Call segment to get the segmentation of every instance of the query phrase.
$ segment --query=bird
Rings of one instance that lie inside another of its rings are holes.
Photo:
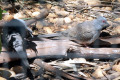
[[[45,38],[49,37],[47,38],[54,37],[66,37],[70,40],[74,40],[78,42],[80,44],[84,44],[85,45],[93,43],[99,36],[102,30],[108,27],[109,27],[109,23],[108,23],[106,18],[102,16],[98,16],[97,18],[90,21],[85,21],[81,23],[78,23],[74,26],[64,31],[58,32],[60,33],[55,33],[42,35],[38,35],[39,38]]]
[[[31,35],[32,38],[32,30],[30,28],[29,29],[25,23],[26,22],[20,19],[13,19],[7,22],[3,25],[2,36],[2,43],[3,47],[4,47],[9,51],[16,52],[19,57],[21,61],[21,63],[23,67],[24,68],[26,73],[28,77],[33,78],[32,73],[30,70],[30,66],[27,58],[26,47],[25,48],[26,43],[25,40],[27,36],[27,35]]]

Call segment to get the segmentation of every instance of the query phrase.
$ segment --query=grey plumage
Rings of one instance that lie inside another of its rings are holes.
[[[101,30],[109,26],[109,25],[105,17],[99,16],[100,17],[96,17],[98,18],[91,21],[86,21],[82,23],[79,23],[75,26],[71,28],[66,30],[59,33],[50,34],[46,35],[40,35],[37,37],[58,37],[56,36],[62,37],[66,37],[70,39],[71,40],[76,40],[81,44],[89,44],[93,42],[99,37]]]
[[[15,33],[20,34],[20,35],[24,41],[24,38],[26,38],[26,34],[28,34],[32,36],[32,31],[28,28],[23,20],[18,19],[14,19],[10,21],[5,24],[3,28],[3,38],[4,46],[7,47],[8,47],[9,43],[9,42],[11,39],[12,35],[11,34]]]
[[[19,19],[14,19],[10,21],[5,24],[3,28],[2,42],[4,47],[8,50],[11,51],[15,51],[18,55],[21,60],[22,66],[23,66],[25,70],[27,70],[26,74],[27,73],[29,72],[30,75],[31,73],[30,77],[32,77],[32,73],[30,72],[30,68],[29,63],[27,59],[26,49],[25,51],[26,47],[25,48],[26,43],[25,45],[25,39],[27,35],[27,33],[31,35],[32,31],[26,26],[25,22]]]

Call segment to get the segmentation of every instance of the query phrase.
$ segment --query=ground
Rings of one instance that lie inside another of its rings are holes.
[[[10,20],[7,18],[11,18],[11,14],[14,18],[21,19],[25,20],[25,21],[33,18],[40,14],[41,14],[42,9],[47,9],[49,12],[48,16],[43,20],[39,20],[29,26],[32,30],[34,35],[49,34],[54,33],[59,31],[63,31],[76,25],[76,23],[80,23],[85,21],[88,20],[92,20],[96,18],[96,17],[100,15],[106,17],[110,25],[109,27],[101,32],[101,37],[100,35],[99,39],[109,42],[111,44],[104,44],[104,42],[101,42],[101,44],[97,44],[97,48],[93,46],[94,44],[89,45],[88,48],[84,47],[80,48],[79,50],[83,50],[83,52],[92,53],[90,50],[93,50],[93,53],[97,53],[95,54],[103,52],[103,56],[107,54],[110,55],[115,53],[119,54],[119,56],[117,56],[118,59],[120,55],[119,51],[119,47],[120,41],[118,40],[120,35],[120,4],[119,6],[120,2],[119,0],[71,0],[28,0],[30,1],[22,0],[17,0],[14,2],[5,1],[1,1],[0,5],[2,10],[4,10],[2,20]],[[120,60],[115,61],[115,59],[108,58],[106,55],[106,59],[104,56],[101,60],[100,56],[98,60],[98,58],[84,58],[86,57],[67,59],[62,58],[60,59],[43,59],[45,62],[65,72],[74,76],[83,78],[89,80],[119,80],[120,78]],[[36,78],[36,79],[45,80],[66,80],[65,75],[64,77],[59,75],[54,75],[55,73],[50,71],[46,69],[42,69],[45,67],[41,67],[33,63],[32,65],[34,72],[38,72],[38,70],[41,71],[39,76],[38,74]],[[18,74],[23,72],[22,67],[18,65],[13,65],[15,66],[10,66],[7,71],[14,76]],[[3,80],[7,77],[3,75],[5,74],[1,72],[1,79],[4,78]],[[6,71],[3,66],[3,64],[0,65],[2,65],[0,69],[0,71]],[[72,47],[71,52],[73,49],[73,53],[75,48]],[[82,48],[85,48],[84,51]],[[105,51],[108,50],[110,51]]]

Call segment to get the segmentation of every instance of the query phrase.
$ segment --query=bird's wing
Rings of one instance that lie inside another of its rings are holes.
[[[50,34],[39,35],[36,37],[43,38],[51,38],[56,37],[60,37],[62,35],[59,33],[54,33]]]
[[[74,27],[69,30],[69,36],[74,39],[80,40],[81,41],[86,42],[92,39],[90,38],[93,38],[94,34],[94,29],[93,24],[90,23],[92,22],[87,21],[86,22],[80,23],[78,24]]]

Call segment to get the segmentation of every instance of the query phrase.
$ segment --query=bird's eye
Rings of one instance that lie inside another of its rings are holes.
[[[105,20],[101,21],[104,23],[105,23]]]

